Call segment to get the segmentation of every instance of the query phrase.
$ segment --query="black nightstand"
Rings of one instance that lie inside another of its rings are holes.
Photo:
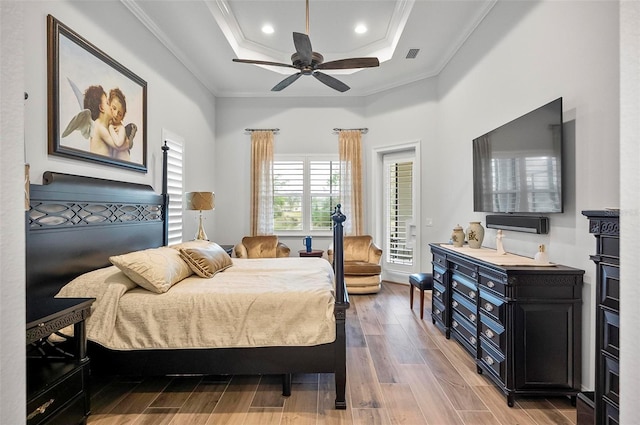
[[[220,245],[220,247],[224,249],[227,253],[228,255],[232,256],[234,245]]]
[[[90,406],[88,389],[89,379],[89,360],[86,355],[86,341],[85,320],[89,315],[94,298],[39,298],[27,300],[26,310],[27,376],[27,407],[26,412],[28,425],[60,423],[69,424],[84,424],[90,412]],[[73,338],[58,338],[54,341],[51,335],[57,331],[71,325],[75,328]]]

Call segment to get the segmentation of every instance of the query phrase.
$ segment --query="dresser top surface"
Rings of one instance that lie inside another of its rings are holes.
[[[89,308],[94,301],[94,298],[37,298],[27,300],[26,309],[26,320],[27,324],[26,328],[29,329],[39,324],[74,311]]]

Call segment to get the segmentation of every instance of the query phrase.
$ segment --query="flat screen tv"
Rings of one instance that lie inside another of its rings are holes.
[[[562,152],[563,132],[562,97],[532,111],[473,140],[473,159],[474,211],[479,212],[506,213],[534,213],[539,214],[563,212],[562,181]]]

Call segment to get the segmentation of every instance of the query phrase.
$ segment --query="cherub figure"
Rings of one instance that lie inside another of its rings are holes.
[[[113,136],[118,133],[114,129],[110,131],[109,126],[113,124],[112,110],[105,91],[100,85],[89,86],[83,95],[74,83],[68,79],[69,82],[83,110],[73,117],[62,134],[62,137],[66,137],[76,130],[80,131],[82,135],[90,141],[90,152],[105,156],[114,157],[113,152],[120,152],[125,151],[127,161],[129,158],[129,152],[132,136],[127,137],[126,131],[121,132],[125,136],[124,139]],[[135,131],[129,133],[135,135]],[[119,157],[121,160],[126,158]]]
[[[109,105],[111,109],[111,123],[108,128],[111,135],[117,145],[128,147],[125,149],[112,149],[112,156],[115,158],[130,161],[130,150],[133,145],[133,139],[137,131],[137,126],[132,123],[123,126],[122,121],[126,112],[126,100],[124,95],[119,88],[110,89],[109,96]]]

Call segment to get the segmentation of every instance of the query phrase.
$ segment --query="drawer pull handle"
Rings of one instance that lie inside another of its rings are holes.
[[[495,283],[491,281],[489,281],[488,280],[487,285],[489,288],[493,288],[495,287]]]
[[[469,295],[470,298],[475,299],[476,295],[476,292],[474,291],[469,291],[468,295]]]
[[[441,279],[442,277],[442,275],[438,273],[436,273],[435,276],[436,279]]]
[[[438,315],[442,312],[438,309],[436,309],[435,312],[436,315]]]
[[[487,356],[486,355],[485,360],[488,365],[493,365],[494,363],[494,359],[489,356]]]
[[[455,288],[458,286],[458,282],[454,280],[452,283],[452,287]]]
[[[477,273],[476,272],[472,272],[472,277],[475,278],[477,277]]]
[[[472,322],[476,322],[476,315],[472,313],[473,314],[469,314],[468,318],[469,316],[469,318]]]
[[[458,270],[459,269],[459,265],[455,264],[454,267],[455,270]]]
[[[37,408],[31,413],[27,416],[26,420],[30,420],[37,416],[37,415],[45,413],[45,412],[50,405],[54,403],[54,399],[51,399],[46,402]]]
[[[493,305],[487,302],[486,304],[485,302],[485,308],[488,312],[492,312],[494,309]]]
[[[475,337],[471,337],[470,340],[470,341],[472,345],[476,345],[477,340],[476,339]]]
[[[452,303],[452,305],[455,309],[456,306],[457,308],[459,304],[458,302],[454,300]]]
[[[438,263],[442,263],[442,259],[440,258],[438,258],[437,261]]]
[[[457,328],[459,324],[458,323],[458,322],[454,320],[453,322],[452,320],[452,326],[455,328]]]
[[[435,291],[435,296],[438,298],[440,298],[442,294],[438,291]]]
[[[495,336],[494,333],[489,329],[488,329],[485,331],[485,335],[489,338],[491,339]]]

